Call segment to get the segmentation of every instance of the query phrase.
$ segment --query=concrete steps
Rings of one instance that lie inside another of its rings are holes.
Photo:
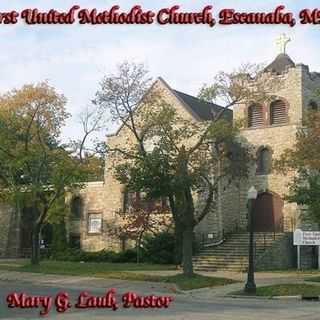
[[[236,233],[229,236],[224,243],[215,247],[207,247],[201,250],[199,254],[193,257],[194,269],[198,271],[214,271],[218,270],[239,271],[246,271],[248,263],[249,234],[245,232],[243,233]],[[284,237],[284,233],[255,233],[255,253],[256,257],[264,253],[267,249],[271,248],[275,241],[282,239]]]

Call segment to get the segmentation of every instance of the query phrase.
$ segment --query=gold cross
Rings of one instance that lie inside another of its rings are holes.
[[[286,54],[284,53],[286,53],[286,49],[287,45],[291,40],[285,33],[283,33],[276,39],[276,43],[279,48],[280,53]]]

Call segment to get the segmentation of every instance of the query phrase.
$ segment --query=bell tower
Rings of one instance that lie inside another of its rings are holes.
[[[252,147],[255,164],[251,167],[250,176],[247,183],[243,183],[240,187],[239,206],[240,210],[239,217],[241,229],[245,229],[247,225],[247,191],[253,184],[259,192],[257,200],[256,227],[256,232],[292,232],[298,222],[299,211],[296,205],[285,201],[285,197],[288,193],[288,185],[293,178],[291,174],[283,175],[278,173],[272,167],[273,160],[279,158],[284,151],[294,145],[297,131],[302,125],[303,112],[307,100],[306,95],[311,95],[313,88],[314,77],[310,74],[307,66],[295,63],[287,53],[287,47],[291,39],[283,33],[275,40],[280,52],[273,61],[264,68],[262,74],[258,75],[263,80],[280,83],[270,93],[270,100],[263,102],[253,102],[237,105],[234,109],[234,120],[243,119],[245,124],[241,132],[242,138]],[[253,79],[250,85],[254,86],[257,79]]]

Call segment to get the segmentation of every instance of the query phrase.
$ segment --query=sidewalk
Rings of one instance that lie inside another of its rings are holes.
[[[216,287],[197,289],[189,291],[182,291],[178,289],[175,284],[169,284],[157,282],[138,281],[100,278],[79,276],[59,275],[52,275],[36,273],[8,271],[0,270],[0,280],[5,281],[10,281],[31,283],[36,285],[55,286],[59,286],[79,290],[93,290],[99,292],[104,292],[110,288],[115,288],[120,292],[132,291],[143,294],[168,294],[173,295],[177,293],[181,293],[189,296],[193,298],[209,300],[215,297],[225,297],[233,292],[242,290],[246,280],[246,274],[230,272],[198,272],[202,275],[216,277],[223,277],[233,279],[239,281],[239,283]],[[309,276],[315,274],[306,274],[291,272],[286,273],[276,272],[272,273],[268,272],[263,273],[259,272],[255,276],[257,286],[261,286],[279,284],[287,284],[294,283],[299,284],[304,283],[304,279]],[[172,275],[177,274],[177,271],[133,271],[136,273],[141,273],[153,275]],[[316,283],[308,282],[308,284],[320,285],[320,283]]]
[[[227,278],[239,281],[239,283],[232,284],[224,286],[196,289],[191,291],[183,292],[195,298],[204,299],[210,299],[216,297],[225,297],[229,295],[233,292],[239,291],[243,289],[247,278],[247,274],[238,272],[219,271],[215,272],[196,272],[205,276],[216,277],[220,277]],[[280,284],[296,284],[307,283],[303,280],[310,276],[315,276],[315,273],[287,272],[255,272],[255,281],[257,286],[264,286]],[[177,271],[160,271],[162,275],[173,275],[177,273]],[[159,271],[149,271],[148,274],[159,275]],[[307,281],[308,284],[320,285],[319,281],[315,283]],[[136,271],[137,274],[141,271]]]
[[[207,288],[193,290],[189,293],[192,297],[200,299],[211,299],[215,297],[225,297],[230,295],[231,293],[243,290],[245,285],[245,279],[244,281],[237,283],[221,287]],[[262,286],[267,286],[281,284],[300,284],[307,283],[303,280],[305,279],[292,277],[287,276],[282,278],[278,277],[272,278],[271,277],[265,278],[256,278],[255,280],[257,287]],[[310,284],[320,285],[320,283],[307,282]]]
[[[292,271],[290,272],[255,272],[255,279],[259,281],[267,280],[272,279],[295,279],[300,280],[310,276],[315,276],[315,273],[311,273],[305,272],[307,273],[297,272]],[[224,271],[206,272],[196,271],[196,273],[205,276],[227,278],[242,282],[245,282],[247,277],[247,273],[236,272]],[[127,271],[125,272],[141,273],[150,275],[154,275],[171,276],[177,274],[182,271],[172,270],[166,271]]]

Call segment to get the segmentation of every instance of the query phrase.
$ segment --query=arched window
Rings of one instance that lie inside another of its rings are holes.
[[[122,211],[123,213],[127,213],[129,204],[129,192],[127,188],[125,186],[122,191]]]
[[[280,99],[273,101],[270,106],[270,117],[271,125],[276,125],[283,124],[288,122],[287,107],[285,101],[284,101]]]
[[[129,213],[131,209],[139,209],[141,206],[141,193],[139,192],[131,192],[126,188],[124,188],[122,192],[122,212],[125,213]]]
[[[258,151],[257,158],[257,175],[267,175],[271,173],[272,163],[272,154],[269,148],[262,148]]]
[[[253,104],[249,106],[248,111],[248,127],[251,128],[260,127],[264,125],[264,119],[263,108],[261,105],[257,104]]]
[[[309,110],[312,111],[318,111],[318,104],[314,101],[310,101],[308,107]]]
[[[139,209],[145,210],[148,212],[157,211],[161,211],[165,212],[169,210],[169,206],[167,198],[163,197],[156,199],[147,198],[145,193],[143,192],[129,192],[127,188],[124,188],[122,192],[122,212],[125,213],[129,213],[133,210],[141,210]]]
[[[80,219],[82,214],[82,200],[79,196],[74,198],[73,199],[71,203],[71,215],[73,219]]]

